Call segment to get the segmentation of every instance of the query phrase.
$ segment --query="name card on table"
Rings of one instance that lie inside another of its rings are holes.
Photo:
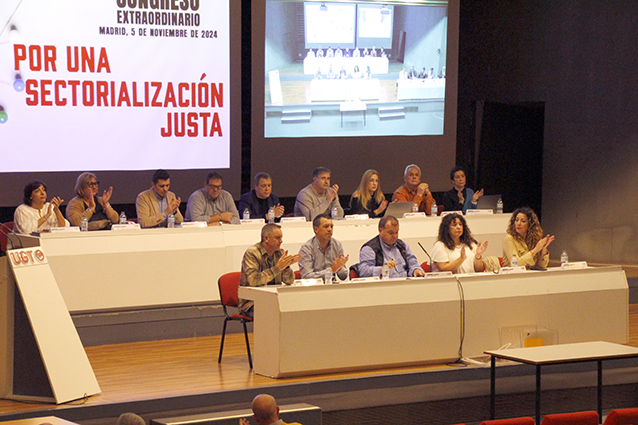
[[[526,270],[525,266],[517,266],[515,267],[502,267],[499,272],[499,274],[509,274],[522,273],[526,272]]]
[[[200,221],[196,221],[194,222],[182,222],[181,225],[182,228],[204,228],[208,227],[208,224],[206,222]]]
[[[427,278],[431,278],[445,276],[451,276],[454,274],[450,271],[443,271],[439,272],[430,272],[425,274],[424,277]]]
[[[466,211],[466,215],[489,215],[493,214],[493,210],[491,209],[469,209]]]
[[[113,224],[111,228],[111,230],[115,231],[124,230],[140,230],[141,228],[139,224],[137,223],[128,223],[124,224]]]
[[[403,218],[422,218],[426,217],[426,216],[425,212],[409,212],[403,214]]]
[[[261,223],[261,224],[265,223],[265,219],[263,218],[257,218],[253,219],[241,219],[240,222],[242,224],[256,224]]]
[[[585,261],[582,261],[578,262],[568,262],[561,264],[561,268],[569,270],[574,269],[583,269],[588,267],[587,262]]]
[[[77,226],[72,226],[68,227],[64,226],[66,227],[54,227],[50,228],[50,232],[52,233],[69,232],[79,232],[80,228]]]
[[[282,223],[293,222],[306,222],[306,221],[305,217],[301,216],[297,217],[282,217],[281,221]]]
[[[322,279],[317,278],[315,279],[299,279],[294,281],[293,285],[296,286],[310,286],[323,285],[323,282],[324,283]]]
[[[381,279],[377,276],[373,276],[375,277],[359,277],[351,279],[351,282],[368,282],[377,281]]]
[[[347,220],[366,220],[370,218],[367,214],[350,214],[352,215],[347,215],[344,217],[346,221]]]

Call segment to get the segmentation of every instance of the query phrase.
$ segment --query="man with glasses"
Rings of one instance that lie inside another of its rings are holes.
[[[233,199],[230,193],[222,189],[222,178],[220,174],[213,172],[207,175],[205,182],[205,187],[196,191],[190,195],[187,205],[185,217],[185,221],[203,221],[208,223],[208,225],[217,225],[222,223],[239,224],[240,222],[239,215]]]

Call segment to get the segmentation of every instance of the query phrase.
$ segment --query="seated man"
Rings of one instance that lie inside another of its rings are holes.
[[[153,172],[151,188],[138,194],[136,201],[136,205],[137,217],[141,228],[162,227],[166,227],[168,215],[173,212],[175,219],[175,224],[183,223],[183,217],[181,213],[178,209],[181,203],[181,198],[175,196],[173,192],[169,191],[170,187],[170,175],[164,170],[161,169]]]
[[[233,199],[230,193],[222,189],[222,176],[215,172],[207,174],[205,182],[205,187],[196,191],[190,195],[187,205],[185,217],[186,221],[203,221],[208,223],[208,225],[217,225],[221,223],[225,223],[240,224],[239,215]]]
[[[381,269],[386,262],[390,270],[389,278],[420,276],[425,274],[414,255],[407,244],[398,238],[399,234],[399,221],[393,216],[386,216],[379,220],[379,236],[375,237],[363,245],[360,251],[360,260],[358,269],[360,277],[366,277],[381,276]]]
[[[295,216],[302,216],[306,218],[306,221],[312,221],[317,215],[326,213],[330,215],[333,208],[337,208],[337,217],[343,217],[344,213],[339,201],[338,194],[339,186],[335,184],[331,188],[330,183],[331,171],[324,167],[319,167],[313,170],[312,176],[313,182],[300,191],[297,196],[294,208],[294,212]]]
[[[418,211],[427,213],[425,214],[430,216],[432,205],[435,201],[429,189],[429,184],[421,182],[421,170],[416,164],[409,164],[404,171],[404,178],[405,184],[396,189],[392,198],[392,202],[415,202],[418,206]]]
[[[300,252],[299,267],[302,279],[323,278],[327,268],[330,267],[333,274],[338,276],[340,280],[345,280],[348,275],[348,270],[345,266],[348,260],[349,256],[344,257],[342,244],[337,240],[332,238],[333,230],[333,223],[331,217],[323,214],[316,216],[313,220],[313,228],[315,236],[302,245]]]
[[[272,180],[269,174],[264,172],[260,172],[255,175],[254,180],[254,189],[241,195],[239,203],[239,212],[243,214],[246,208],[249,210],[251,218],[264,218],[268,221],[268,212],[270,208],[274,208],[276,222],[279,221],[284,213],[284,207],[280,205],[278,196],[272,193]]]
[[[261,241],[247,249],[242,259],[240,281],[239,285],[255,287],[269,285],[279,285],[284,284],[289,285],[294,282],[294,273],[290,267],[299,260],[300,254],[288,255],[288,251],[284,251],[280,248],[283,241],[283,234],[280,225],[270,223],[263,226],[261,232]],[[241,314],[253,317],[253,300],[239,299],[238,308]]]

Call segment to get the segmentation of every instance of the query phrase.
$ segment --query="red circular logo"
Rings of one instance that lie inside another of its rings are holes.
[[[37,260],[41,262],[45,260],[45,256],[43,252],[39,249],[35,251],[35,255]]]

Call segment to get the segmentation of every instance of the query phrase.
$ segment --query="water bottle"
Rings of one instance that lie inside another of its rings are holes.
[[[174,228],[175,226],[175,217],[173,213],[172,212],[168,214],[167,221],[167,227],[170,228]]]
[[[88,231],[88,219],[84,213],[81,220],[81,225],[80,230],[83,231]]]
[[[415,201],[412,206],[412,212],[414,213],[418,212],[418,205]]]
[[[516,254],[514,254],[512,255],[511,266],[513,267],[517,267],[518,265],[518,259]]]
[[[249,220],[250,218],[250,212],[248,208],[244,208],[246,209],[243,212],[243,220]]]
[[[388,280],[389,278],[390,269],[386,261],[384,264],[381,269],[381,279],[384,280]]]
[[[333,207],[331,210],[331,216],[333,220],[336,220],[338,217],[338,211],[337,207]]]
[[[268,223],[274,223],[275,221],[275,214],[274,207],[271,207],[268,211]]]
[[[332,283],[333,275],[331,267],[329,267],[325,270],[324,277],[324,284],[330,284]]]
[[[119,222],[119,224],[126,224],[127,222],[127,217],[124,211],[122,211],[120,215]]]
[[[431,207],[431,216],[436,217],[438,214],[438,208],[436,202],[433,202],[432,206]]]
[[[497,201],[496,208],[496,213],[498,214],[502,214],[503,212],[503,202],[501,197],[499,197]]]
[[[564,264],[568,263],[569,261],[567,252],[564,250],[563,249],[560,259],[561,266]]]

